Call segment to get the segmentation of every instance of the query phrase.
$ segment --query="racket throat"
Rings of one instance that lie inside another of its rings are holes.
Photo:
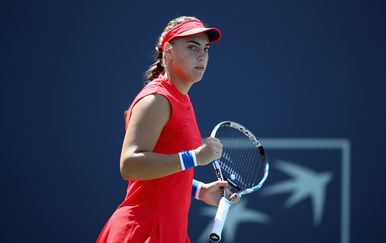
[[[225,178],[225,179],[231,187],[237,191],[238,193],[241,189],[241,188],[237,186],[234,182],[227,178]]]

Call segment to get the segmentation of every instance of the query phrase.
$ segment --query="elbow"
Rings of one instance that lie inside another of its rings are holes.
[[[130,172],[131,171],[130,166],[130,164],[129,159],[125,159],[121,158],[120,165],[120,172],[122,179],[127,180],[125,181],[132,179],[132,176]]]
[[[138,179],[137,177],[135,162],[134,156],[132,156],[128,155],[123,158],[121,158],[120,163],[120,171],[121,177],[125,180],[133,180]]]
[[[129,174],[128,174],[123,166],[120,167],[120,172],[122,179],[126,180],[126,181],[130,180],[130,178]]]

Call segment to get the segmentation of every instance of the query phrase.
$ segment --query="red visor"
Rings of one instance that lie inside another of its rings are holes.
[[[174,27],[167,33],[162,41],[161,45],[162,51],[164,48],[164,43],[169,42],[173,39],[179,37],[189,36],[194,35],[200,33],[206,32],[208,35],[210,43],[213,43],[218,41],[221,39],[222,35],[221,31],[217,28],[211,27],[213,28],[206,28],[202,22],[198,20],[188,20],[179,24]]]

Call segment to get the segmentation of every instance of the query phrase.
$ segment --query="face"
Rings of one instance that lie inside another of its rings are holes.
[[[193,83],[197,82],[201,80],[205,72],[208,62],[209,55],[208,54],[210,45],[209,43],[209,39],[206,33],[201,33],[192,36],[177,38],[172,41],[171,47],[167,57],[168,61],[167,67],[169,72],[173,73],[174,76],[183,81],[187,83]]]

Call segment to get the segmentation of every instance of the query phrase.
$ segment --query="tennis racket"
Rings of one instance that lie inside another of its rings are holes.
[[[212,162],[218,180],[227,180],[233,196],[237,194],[240,196],[251,193],[259,189],[263,184],[267,178],[269,169],[269,165],[264,148],[254,135],[247,129],[243,126],[235,122],[229,121],[223,121],[215,126],[212,131],[211,136],[219,139],[223,145],[223,152],[221,158]],[[226,196],[225,190],[223,190],[222,195],[214,221],[212,230],[209,236],[210,240],[217,242],[221,240],[221,235],[228,211],[231,205],[231,199]]]

